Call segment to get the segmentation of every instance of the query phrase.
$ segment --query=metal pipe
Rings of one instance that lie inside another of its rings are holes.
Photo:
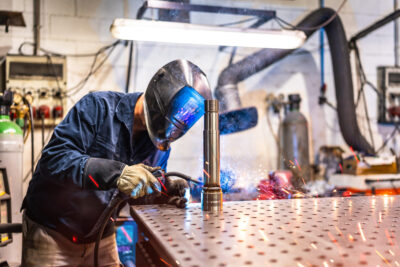
[[[394,22],[394,48],[395,66],[398,67],[399,65],[399,32],[398,34],[399,24],[398,19],[395,19]],[[398,8],[398,0],[394,0],[394,10],[397,10]]]
[[[40,48],[40,13],[41,1],[39,0],[34,0],[34,42],[34,52],[33,50],[34,55],[38,55]]]
[[[202,210],[207,211],[218,211],[222,210],[222,191],[220,185],[220,154],[219,114],[219,104],[218,100],[213,99],[211,100],[205,100],[204,133],[203,131],[204,161],[204,184],[202,194]]]
[[[324,88],[325,83],[325,79],[324,58],[324,28],[322,28],[319,30],[320,52],[320,71],[321,85],[321,89]],[[324,6],[324,0],[320,0],[320,8],[323,8]]]
[[[125,93],[129,93],[130,81],[132,69],[132,65],[133,49],[134,44],[133,41],[128,41],[129,49],[128,65],[127,68],[127,76],[125,89]],[[136,65],[135,67],[137,67]]]
[[[352,37],[349,42],[350,44],[355,42],[371,33],[372,32],[382,27],[388,23],[392,21],[397,19],[400,15],[400,10],[395,10],[395,11],[391,13],[383,18],[375,22],[369,26],[359,32]]]

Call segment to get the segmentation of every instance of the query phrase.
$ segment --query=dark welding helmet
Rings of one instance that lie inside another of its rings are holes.
[[[204,99],[211,99],[211,91],[206,77],[199,67],[186,60],[175,60],[162,67],[152,78],[144,95],[144,111],[147,130],[152,141],[157,148],[161,150],[168,150],[171,142],[176,140],[187,132],[204,114]]]

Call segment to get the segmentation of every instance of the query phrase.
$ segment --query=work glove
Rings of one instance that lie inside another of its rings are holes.
[[[147,194],[151,194],[155,191],[161,192],[161,188],[160,184],[158,180],[152,173],[160,169],[160,167],[152,167],[142,164],[138,164],[130,166],[125,166],[120,176],[117,180],[117,187],[119,191],[135,199],[143,196]]]
[[[187,182],[183,179],[179,178],[173,179],[169,177],[166,177],[161,179],[165,181],[162,184],[162,188],[161,192],[157,194],[147,195],[143,197],[135,199],[131,199],[128,201],[130,205],[140,205],[159,204],[163,204],[174,205],[179,208],[185,208],[188,200],[184,197],[186,191],[189,187]]]

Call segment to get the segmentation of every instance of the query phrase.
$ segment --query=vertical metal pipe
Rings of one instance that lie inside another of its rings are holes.
[[[219,117],[219,101],[214,99],[212,100],[205,100],[205,106],[204,129],[203,135],[204,157],[204,184],[202,194],[202,209],[205,211],[218,211],[222,210],[222,191],[220,185],[220,148]]]
[[[399,65],[399,32],[398,34],[399,24],[398,19],[395,19],[394,22],[394,50],[395,66],[398,67]],[[395,12],[398,8],[398,5],[397,0],[394,0],[394,10]]]
[[[125,90],[125,93],[129,93],[130,81],[132,69],[132,64],[133,50],[134,42],[132,41],[128,41],[129,45],[129,56],[128,60],[127,75]],[[137,67],[136,65],[135,67]]]
[[[38,55],[40,48],[40,15],[41,1],[39,0],[34,0],[34,42],[34,55]]]
[[[321,89],[324,88],[325,83],[325,79],[324,62],[324,28],[322,28],[319,30],[320,50],[320,69],[321,85]],[[324,6],[324,0],[320,0],[320,8],[323,8]]]

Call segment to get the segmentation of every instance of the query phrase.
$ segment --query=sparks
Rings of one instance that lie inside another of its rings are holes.
[[[165,259],[160,258],[160,260],[168,266],[172,267],[172,265],[171,265],[164,260]]]
[[[375,250],[377,254],[387,265],[391,266],[391,265],[388,261],[380,252],[375,249]]]
[[[90,174],[88,176],[95,185],[98,189],[99,187],[99,185],[98,184]]]
[[[350,234],[348,234],[348,238],[350,242],[353,242],[354,240],[353,236]]]
[[[296,165],[300,171],[302,171],[300,166],[296,158],[295,157],[295,161]]]
[[[259,230],[260,233],[265,242],[268,242],[269,241],[268,238],[265,233],[261,230]]]
[[[391,240],[390,235],[387,229],[385,229],[385,234],[391,246],[394,246],[392,239]]]
[[[315,249],[317,249],[317,246],[313,243],[311,243],[310,246]]]
[[[383,222],[382,221],[382,214],[383,213],[379,212],[379,223]]]
[[[341,163],[339,163],[339,168],[340,166],[341,173],[343,173],[343,167]]]
[[[128,233],[126,231],[124,227],[122,225],[121,228],[120,228],[127,239],[129,243],[132,243],[132,240]]]
[[[340,230],[336,225],[335,227],[338,232],[340,236],[343,236],[342,232]]]
[[[157,179],[160,183],[164,189],[166,193],[168,191],[164,184],[161,180],[162,179],[160,179],[157,177],[156,176]]]
[[[361,225],[360,221],[358,224],[358,228],[361,235],[363,241],[366,242],[366,239],[363,231]]]
[[[333,243],[336,243],[337,241],[334,237],[329,231],[328,234],[328,235],[330,239],[331,239]]]
[[[203,170],[204,174],[209,178],[210,178],[210,176],[206,170],[204,168]]]
[[[353,154],[353,155],[357,162],[358,165],[359,162],[359,157],[358,159],[357,155],[351,146],[350,145],[350,149]]]
[[[328,263],[325,261],[323,263],[324,267],[329,267]]]

